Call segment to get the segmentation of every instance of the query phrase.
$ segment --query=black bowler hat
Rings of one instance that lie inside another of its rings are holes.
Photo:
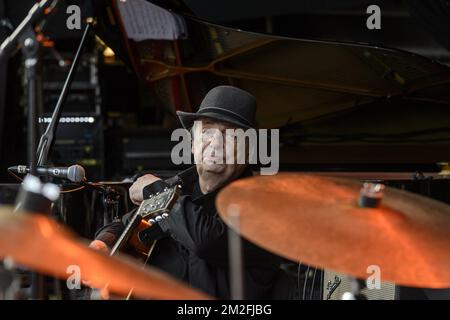
[[[244,90],[231,86],[224,85],[213,88],[209,91],[204,98],[197,112],[193,113],[178,111],[176,112],[184,128],[190,129],[196,119],[205,118],[226,122],[245,129],[256,127],[255,119],[256,111],[256,100],[254,96]]]

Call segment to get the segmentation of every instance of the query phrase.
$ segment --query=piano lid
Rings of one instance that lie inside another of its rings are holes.
[[[399,97],[403,99],[432,101],[441,104],[450,104],[450,68],[408,52],[353,43],[331,42],[286,38],[253,33],[232,29],[209,23],[186,15],[181,18],[186,25],[187,37],[171,40],[149,39],[138,41],[130,39],[126,31],[127,19],[133,19],[136,28],[146,29],[146,17],[124,16],[121,6],[129,8],[139,2],[147,3],[143,0],[112,0],[102,10],[109,19],[102,21],[103,30],[98,29],[98,34],[107,42],[112,37],[115,42],[109,44],[127,58],[138,75],[159,97],[160,104],[172,112],[176,110],[195,111],[205,93],[212,87],[219,84],[233,84],[251,92],[257,97],[259,106],[257,118],[260,127],[278,127],[286,124],[313,119],[327,114],[345,110],[380,99]],[[121,41],[117,41],[119,36],[110,30],[115,29],[120,32]],[[168,26],[161,25],[162,30]]]
[[[370,46],[365,44],[286,38],[242,31],[205,22],[187,13],[182,15],[183,27],[177,19],[172,20],[171,31],[179,27],[182,31],[171,40],[149,39],[138,41],[130,39],[126,32],[126,24],[134,26],[136,32],[144,33],[148,25],[142,8],[134,11],[134,18],[126,23],[119,7],[145,0],[96,0],[98,22],[96,32],[136,73],[151,91],[158,104],[173,114],[173,126],[179,125],[175,116],[175,110],[195,111],[208,90],[219,84],[232,84],[247,90],[256,96],[258,103],[257,121],[261,128],[281,128],[281,159],[295,165],[323,163],[328,166],[378,164],[379,169],[385,165],[410,163],[409,168],[416,168],[416,164],[427,164],[446,161],[450,158],[450,107],[450,68],[422,56],[399,50]],[[159,30],[159,36],[170,34],[167,30]]]

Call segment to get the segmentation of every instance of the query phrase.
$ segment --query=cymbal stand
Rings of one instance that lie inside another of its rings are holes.
[[[120,195],[115,189],[110,187],[106,187],[102,193],[103,195],[104,213],[104,217],[103,221],[104,225],[106,225],[110,223],[114,220],[118,218],[118,212]]]
[[[241,239],[239,235],[240,223],[240,219],[239,208],[232,206],[228,209],[230,212],[230,223],[233,229],[229,228],[228,231],[229,232],[228,239],[229,249],[230,271],[230,278],[231,300],[244,300],[244,289],[243,282],[244,284],[243,269],[244,269],[243,262],[243,253]]]
[[[353,277],[349,277],[350,281],[350,291],[346,292],[342,295],[341,300],[367,300],[367,298],[363,293],[362,295],[362,291],[366,286],[365,281],[357,279]]]

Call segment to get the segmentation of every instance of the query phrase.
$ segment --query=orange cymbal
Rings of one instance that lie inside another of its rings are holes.
[[[294,173],[287,173],[274,176],[259,176],[233,182],[219,193],[216,204],[221,217],[230,225],[230,216],[233,211],[239,210],[240,234],[256,244],[270,251],[295,261],[300,261],[309,265],[344,273],[364,279],[370,275],[368,268],[375,265],[380,268],[382,281],[391,281],[400,285],[429,288],[450,288],[450,206],[428,198],[392,188],[385,188],[381,204],[378,208],[361,208],[357,203],[362,183],[352,180]]]
[[[0,211],[0,258],[11,257],[16,263],[40,272],[64,279],[69,278],[79,266],[81,279],[90,281],[95,288],[103,288],[107,283],[110,291],[115,293],[127,295],[132,287],[133,294],[142,298],[165,299],[209,299],[206,295],[188,287],[180,282],[151,267],[141,268],[143,267],[124,256],[119,255],[112,257],[89,248],[81,242],[76,241],[74,236],[62,226],[42,215],[38,214],[12,213],[12,209],[4,206]]]

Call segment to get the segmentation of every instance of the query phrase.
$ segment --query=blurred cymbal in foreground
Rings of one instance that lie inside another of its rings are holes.
[[[381,273],[381,280],[394,282],[400,285],[429,288],[450,288],[450,206],[428,198],[400,190],[389,188],[385,188],[381,204],[378,208],[367,208],[358,206],[358,198],[362,183],[352,180],[294,173],[287,173],[274,176],[260,176],[236,181],[227,186],[219,193],[216,204],[222,218],[230,225],[230,214],[239,210],[240,232],[245,238],[270,251],[290,259],[314,266],[348,274],[363,279],[372,274],[367,270],[372,266],[379,266]]]
[[[40,214],[13,213],[10,207],[0,207],[0,258],[11,257],[15,263],[52,276],[65,279],[73,274],[73,266],[78,267],[81,273],[81,279],[90,281],[94,287],[101,288],[108,284],[109,291],[120,294],[127,295],[132,287],[134,295],[141,298],[164,299],[210,299],[204,294],[190,288],[160,271],[148,266],[144,269],[132,260],[122,255],[111,257],[103,253],[91,249],[85,244],[76,240],[72,233],[48,218]]]

